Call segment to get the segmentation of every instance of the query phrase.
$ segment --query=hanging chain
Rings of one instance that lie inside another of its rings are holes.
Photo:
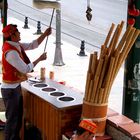
[[[91,21],[92,17],[91,11],[92,11],[91,7],[90,6],[90,0],[87,0],[87,4],[86,17],[88,21]]]
[[[90,7],[90,0],[87,0],[87,7]]]

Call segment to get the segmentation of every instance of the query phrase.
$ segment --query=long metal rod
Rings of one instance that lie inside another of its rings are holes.
[[[53,10],[51,18],[49,27],[51,27],[52,22],[54,14],[55,8],[53,8]],[[46,51],[47,41],[48,43],[48,37],[50,36],[47,36],[45,45],[44,52]]]

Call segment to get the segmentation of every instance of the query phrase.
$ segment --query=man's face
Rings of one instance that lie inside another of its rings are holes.
[[[18,42],[22,39],[20,37],[20,33],[17,29],[14,34],[13,33],[11,37],[12,41],[17,42]]]

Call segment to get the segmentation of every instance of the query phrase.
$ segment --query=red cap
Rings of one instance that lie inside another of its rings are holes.
[[[9,37],[13,34],[15,33],[15,31],[19,30],[17,29],[17,25],[12,24],[8,24],[10,25],[5,26],[2,31],[3,33],[4,38],[8,38]]]
[[[79,126],[88,131],[94,134],[95,134],[97,129],[97,125],[93,122],[89,120],[82,120],[79,125]]]

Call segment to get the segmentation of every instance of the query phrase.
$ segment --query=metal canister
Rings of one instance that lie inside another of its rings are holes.
[[[54,80],[54,72],[52,71],[50,71],[49,76],[50,79],[53,80]]]
[[[43,66],[40,70],[40,78],[41,80],[45,80],[45,74],[46,70]]]

